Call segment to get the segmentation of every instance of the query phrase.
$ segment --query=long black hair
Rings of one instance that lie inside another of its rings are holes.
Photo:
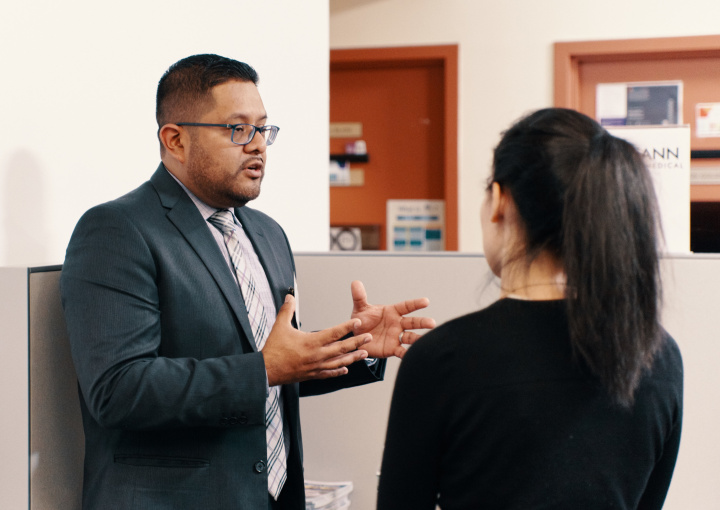
[[[663,338],[659,324],[661,293],[658,246],[659,231],[657,206],[652,180],[641,156],[631,144],[611,135],[591,118],[572,110],[550,108],[537,111],[521,119],[505,132],[494,153],[493,181],[509,191],[514,200],[525,227],[525,253],[529,262],[541,252],[548,252],[561,261],[567,278],[567,309],[573,353],[597,376],[616,402],[629,407],[644,370],[650,367]]]

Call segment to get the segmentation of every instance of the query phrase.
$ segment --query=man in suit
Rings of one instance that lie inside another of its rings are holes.
[[[295,328],[295,263],[282,227],[264,214],[245,206],[259,194],[269,146],[279,130],[267,124],[267,114],[257,89],[257,73],[246,64],[214,55],[196,55],[177,62],[164,74],[158,86],[157,113],[162,162],[150,180],[123,197],[91,209],[80,219],[69,244],[61,279],[62,300],[81,396],[81,409],[86,441],[83,496],[84,509],[304,509],[304,497],[299,397],[382,380],[386,357],[400,355],[419,335],[407,330],[434,327],[433,319],[405,316],[428,305],[426,299],[409,300],[395,305],[369,305],[361,282],[352,282],[353,311],[351,320],[320,332],[304,333]]]

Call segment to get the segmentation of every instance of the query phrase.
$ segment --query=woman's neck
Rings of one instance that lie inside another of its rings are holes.
[[[501,272],[501,298],[508,297],[529,300],[552,300],[566,298],[566,277],[558,260],[554,257],[546,253],[542,253],[528,265],[521,259],[503,268]]]

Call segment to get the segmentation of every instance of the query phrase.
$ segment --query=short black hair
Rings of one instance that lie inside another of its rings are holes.
[[[211,97],[210,92],[213,87],[234,80],[249,82],[257,85],[259,78],[257,72],[248,64],[214,54],[198,54],[183,59],[170,66],[160,79],[158,86],[156,100],[156,118],[159,128],[168,123],[175,122],[193,122],[208,106],[208,101]]]

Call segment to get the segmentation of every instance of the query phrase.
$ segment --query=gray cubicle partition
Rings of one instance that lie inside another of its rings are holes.
[[[83,444],[75,377],[70,359],[58,292],[59,267],[45,268],[0,268],[0,282],[3,355],[0,359],[0,426],[0,455],[3,461],[0,471],[0,491],[2,508],[60,509],[71,510],[80,509]],[[679,256],[666,258],[663,263],[666,294],[663,323],[680,345],[686,366],[684,431],[678,464],[665,508],[670,510],[720,508],[720,485],[716,481],[720,468],[720,440],[715,429],[720,420],[720,401],[715,394],[720,382],[717,308],[720,301],[720,258],[715,256]],[[427,313],[440,321],[478,309],[495,299],[498,291],[482,256],[456,254],[400,255],[362,252],[351,254],[296,254],[300,296],[300,318],[305,330],[317,329],[346,320],[351,312],[350,282],[358,278],[365,283],[371,303],[394,302],[410,297],[428,296],[432,302]],[[399,360],[390,360],[385,382],[302,400],[301,405],[305,452],[305,472],[308,479],[353,481],[352,509],[361,510],[373,509],[389,403]]]
[[[59,287],[60,267],[29,272],[29,331],[30,448],[31,456],[30,502],[32,510],[79,509],[81,504],[82,470],[84,451],[84,438],[80,413],[78,390],[58,291]]]
[[[82,483],[82,463],[84,444],[76,380],[71,360],[59,295],[60,266],[37,268],[0,268],[0,279],[2,291],[3,355],[0,359],[0,372],[2,379],[2,390],[0,396],[4,413],[2,435],[0,445],[3,461],[3,470],[0,485],[3,497],[0,506],[13,509],[30,508],[36,510],[79,509]]]
[[[720,437],[716,430],[720,421],[720,366],[720,257],[712,255],[669,256],[663,260],[663,278],[666,296],[663,317],[663,325],[677,339],[683,354],[685,370],[685,405],[683,439],[674,477],[664,509],[673,510],[720,508]],[[371,302],[393,302],[407,297],[426,296],[432,300],[428,313],[440,321],[478,309],[494,299],[497,290],[482,256],[445,253],[416,256],[360,253],[351,254],[301,254],[296,257],[304,329],[316,329],[348,319],[351,307],[349,285],[351,280],[360,279],[365,283]],[[377,483],[376,475],[381,459],[388,410],[394,379],[399,362],[391,360],[384,382],[322,396],[303,399],[301,405],[305,451],[305,475],[309,479],[352,480],[355,486],[351,508],[365,510],[374,509]]]
[[[306,331],[321,329],[348,319],[352,309],[350,286],[351,280],[361,280],[365,285],[370,303],[392,303],[414,297],[429,297],[431,305],[423,314],[431,316],[441,323],[453,317],[476,310],[496,299],[499,290],[489,271],[484,257],[477,255],[437,254],[400,255],[379,252],[350,254],[296,254],[301,328]],[[301,399],[306,479],[349,481],[354,482],[351,509],[367,510],[375,508],[376,487],[393,384],[400,361],[396,359],[389,359],[385,381],[321,396]]]
[[[3,496],[3,502],[9,508],[23,509],[28,507],[28,480],[29,462],[28,451],[29,429],[28,366],[28,274],[27,268],[0,268],[0,337],[2,341],[2,354],[0,358],[0,456],[3,460],[0,464],[0,492]]]

